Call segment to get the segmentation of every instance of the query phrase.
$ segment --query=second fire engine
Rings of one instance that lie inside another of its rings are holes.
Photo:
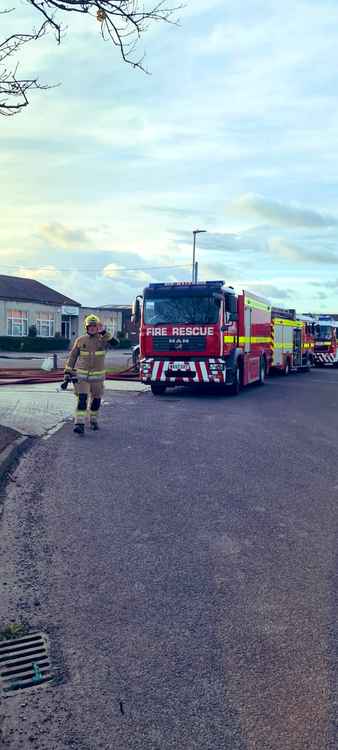
[[[309,370],[313,363],[314,341],[314,325],[311,319],[307,316],[297,316],[295,309],[287,310],[272,307],[271,335],[272,351],[272,367],[286,375],[291,371]]]

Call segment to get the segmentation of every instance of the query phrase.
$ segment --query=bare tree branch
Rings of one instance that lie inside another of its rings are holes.
[[[45,21],[38,29],[26,34],[12,34],[0,43],[0,115],[9,116],[15,114],[28,104],[27,92],[32,89],[44,89],[49,87],[41,85],[37,78],[19,80],[17,76],[18,66],[18,62],[13,69],[6,68],[8,58],[17,54],[24,45],[31,41],[35,41],[44,36],[48,29]],[[12,9],[1,12],[2,15],[6,13],[12,12]]]
[[[6,67],[8,58],[19,55],[21,48],[29,42],[36,42],[50,30],[54,33],[57,43],[61,43],[64,30],[63,19],[67,13],[77,13],[89,15],[99,23],[102,39],[109,41],[119,50],[122,60],[133,67],[148,73],[144,66],[144,54],[140,58],[136,54],[136,48],[142,36],[153,22],[179,23],[175,15],[184,5],[170,6],[166,0],[160,0],[154,5],[147,8],[141,0],[63,0],[26,0],[35,14],[41,17],[41,25],[29,33],[15,33],[0,43],[0,115],[12,115],[28,105],[27,94],[29,90],[50,88],[50,86],[42,85],[37,78],[19,80],[17,76],[18,64],[12,70]],[[0,14],[15,13],[14,7],[1,11]]]

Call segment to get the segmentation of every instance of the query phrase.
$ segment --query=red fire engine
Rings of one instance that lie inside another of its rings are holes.
[[[290,309],[272,308],[271,334],[272,346],[272,367],[286,375],[291,371],[309,370],[311,368],[314,348],[314,328],[312,320],[306,316],[297,316],[295,309]]]
[[[187,282],[151,284],[144,289],[143,297],[137,297],[134,307],[134,321],[140,324],[140,375],[142,382],[149,384],[155,395],[163,394],[166,388],[197,383],[204,383],[226,385],[233,394],[238,394],[241,388],[253,382],[263,384],[271,363],[271,306],[267,300],[245,291],[237,296],[232,287],[226,287],[223,281]]]
[[[337,323],[329,316],[322,315],[314,317],[315,329],[314,365],[318,367],[330,365],[334,367],[338,367],[338,350],[337,333],[336,329]]]

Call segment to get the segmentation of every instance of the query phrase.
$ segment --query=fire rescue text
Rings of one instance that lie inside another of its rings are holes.
[[[170,331],[165,327],[153,328],[151,327],[146,329],[146,336],[166,336],[170,335],[177,336],[212,336],[214,333],[214,329],[211,327],[207,327],[199,326],[197,327],[172,327]]]

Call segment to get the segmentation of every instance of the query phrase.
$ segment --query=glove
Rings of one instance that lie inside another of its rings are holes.
[[[78,381],[77,377],[73,375],[69,372],[65,372],[64,375],[64,380],[61,384],[60,388],[65,391],[70,383],[76,384]]]

